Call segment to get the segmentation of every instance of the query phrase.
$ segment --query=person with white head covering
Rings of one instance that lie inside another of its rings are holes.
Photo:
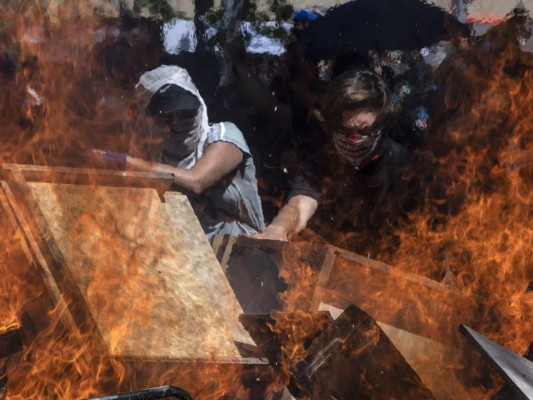
[[[136,87],[139,95],[138,111],[140,117],[136,135],[130,144],[130,154],[124,160],[127,168],[143,171],[173,173],[175,187],[189,195],[190,202],[209,240],[215,235],[228,235],[254,234],[264,229],[264,220],[255,175],[255,168],[251,154],[241,131],[232,123],[226,122],[209,125],[205,103],[186,70],[177,66],[162,66],[143,74]]]

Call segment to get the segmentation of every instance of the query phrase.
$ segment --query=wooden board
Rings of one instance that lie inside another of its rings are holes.
[[[219,363],[259,363],[258,359],[246,359],[240,356],[234,341],[254,344],[238,320],[241,310],[186,197],[178,193],[165,192],[163,202],[155,189],[124,187],[50,183],[50,179],[26,182],[24,175],[11,165],[5,190],[11,190],[10,199],[21,224],[24,217],[31,228],[25,229],[25,235],[33,237],[29,242],[37,262],[68,300],[70,312],[78,326],[87,325],[98,331],[103,349],[116,358],[144,360],[185,361],[195,360]]]
[[[165,191],[169,190],[174,181],[173,175],[169,173],[158,173],[110,170],[98,170],[86,168],[52,167],[33,165],[25,165],[4,163],[1,168],[9,177],[9,172],[19,173],[25,181],[32,182],[67,183],[80,185],[101,186],[126,187],[153,188],[162,196]]]
[[[249,341],[244,330],[238,326],[237,321],[226,321],[229,316],[237,317],[241,311],[229,292],[217,287],[225,280],[185,196],[166,194],[172,201],[162,204],[155,191],[132,188],[115,188],[39,183],[29,183],[31,188],[70,269],[96,321],[105,342],[113,355],[119,357],[180,358],[192,359],[240,358],[232,340]],[[230,315],[224,308],[232,310]]]
[[[329,248],[320,244],[304,243],[291,243],[269,240],[259,240],[245,237],[215,236],[213,243],[213,249],[245,313],[250,314],[260,314],[282,309],[290,312],[296,309],[316,311],[320,302],[318,294],[322,292],[326,283],[330,272],[328,268],[334,260]],[[291,276],[305,285],[298,288],[297,299],[291,299],[291,306],[287,305],[281,295],[287,288],[287,276]],[[295,263],[308,265],[311,270],[303,283]],[[279,273],[284,269],[285,274]]]
[[[290,369],[299,385],[312,400],[331,399],[358,399],[362,400],[379,399],[404,399],[435,400],[435,398],[388,337],[370,316],[352,304],[344,310],[306,349],[301,361]]]
[[[52,308],[66,309],[66,306],[55,281],[49,271],[45,271],[39,268],[35,268],[35,262],[38,258],[32,250],[37,246],[31,235],[27,235],[29,227],[14,199],[9,187],[5,181],[0,181],[0,223],[3,251],[0,260],[0,266],[3,278],[2,294],[9,296],[9,304],[3,304],[2,314],[13,308],[11,320],[14,316],[13,312],[17,314],[16,319],[20,322],[22,315],[26,313],[34,330],[44,330],[49,326],[50,320],[46,312]],[[62,323],[65,327],[72,328],[76,327],[68,310],[63,316]],[[27,339],[34,336],[35,332],[25,332]]]
[[[273,309],[286,309],[287,305],[276,301],[289,285],[293,289],[296,284],[300,284],[303,278],[292,274],[293,282],[287,282],[279,276],[279,271],[284,270],[283,278],[287,276],[287,271],[295,271],[299,264],[309,266],[312,272],[305,275],[307,285],[300,285],[295,297],[308,301],[291,302],[291,306],[315,312],[322,302],[343,310],[351,304],[356,305],[378,321],[439,342],[452,343],[458,339],[457,328],[461,322],[471,322],[482,305],[482,300],[457,289],[416,274],[407,273],[388,265],[333,246],[322,244],[290,243],[242,238],[215,237],[214,248],[221,265],[225,268],[242,307],[248,312],[269,312]],[[272,270],[268,275],[260,271]],[[261,277],[260,282],[255,277]]]
[[[325,289],[316,294],[321,302],[343,309],[353,303],[378,321],[442,343],[453,343],[457,341],[457,327],[464,321],[471,321],[476,317],[483,300],[459,290],[419,275],[404,272],[386,264],[332,246],[336,255]]]
[[[443,344],[381,322],[377,322],[378,327],[383,331],[405,359],[413,370],[418,374],[424,384],[433,394],[438,399],[452,399],[456,397],[458,388],[462,387],[462,383],[456,374],[451,371],[452,367],[461,364],[463,357],[462,351],[460,349],[448,346]],[[322,311],[328,311],[336,319],[344,310],[333,307],[322,303],[319,308]]]
[[[388,265],[333,246],[316,244],[287,243],[218,236],[214,241],[215,251],[231,282],[244,310],[267,312],[277,309],[290,312],[299,309],[329,311],[334,318],[352,303],[374,318],[379,326],[419,376],[426,387],[439,399],[451,399],[463,385],[455,372],[464,362],[461,349],[456,346],[461,339],[456,327],[463,321],[470,321],[477,316],[476,311],[482,310],[482,299],[477,299],[462,291],[418,275],[407,273]],[[300,282],[296,275],[290,283],[279,277],[279,271],[294,271],[298,266],[293,264],[304,263],[314,272],[301,276],[308,283],[299,287],[296,295],[312,301],[291,302],[292,309],[280,300]]]

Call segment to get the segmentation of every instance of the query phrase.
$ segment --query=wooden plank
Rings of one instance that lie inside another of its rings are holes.
[[[329,304],[343,310],[352,303],[362,309],[378,321],[433,340],[448,343],[456,341],[458,337],[456,328],[460,323],[472,320],[483,301],[462,291],[421,276],[405,272],[391,266],[333,246],[316,244],[289,243],[245,238],[229,239],[223,238],[214,242],[215,249],[242,306],[249,313],[269,312],[274,308],[282,307],[278,300],[280,294],[286,290],[282,283],[291,285],[294,292],[294,285],[301,285],[301,291],[295,296],[312,299],[309,303],[291,304],[307,310],[317,310],[320,303]],[[301,278],[293,272],[304,263],[313,272],[306,275],[307,282],[301,282]],[[279,269],[288,272],[293,282],[285,282],[279,275]],[[312,293],[303,293],[308,286]],[[260,278],[261,286],[257,285]]]
[[[328,256],[328,248],[314,243],[289,243],[271,240],[260,240],[244,237],[233,238],[221,237],[213,241],[214,250],[229,281],[242,307],[247,314],[269,313],[274,310],[286,309],[281,294],[286,291],[287,287],[286,277],[295,275],[291,268],[294,262],[303,263],[311,269],[308,275],[309,281],[303,282],[305,287],[298,295],[290,311],[295,309],[315,311],[321,299],[313,297],[314,292],[319,293],[327,280],[326,268],[322,268]],[[314,301],[314,306],[310,305]]]
[[[452,399],[456,397],[458,392],[464,385],[459,379],[456,374],[452,372],[452,366],[462,365],[463,361],[463,353],[461,348],[448,346],[443,344],[395,327],[386,324],[378,321],[377,324],[386,335],[412,368],[417,373],[424,384],[433,394],[438,399]],[[322,303],[318,309],[322,311],[328,311],[332,316],[335,319],[342,314],[343,310]]]
[[[175,192],[167,192],[164,196],[165,201],[164,206],[167,213],[177,232],[180,237],[187,237],[194,247],[195,259],[193,263],[194,268],[204,285],[208,289],[207,294],[211,299],[213,304],[217,304],[219,309],[223,316],[232,316],[237,317],[244,312],[236,299],[235,295],[218,262],[211,246],[207,240],[199,222],[186,196],[180,194]],[[253,343],[249,335],[239,323],[230,325],[231,331],[229,335],[239,341],[243,340],[246,343]],[[177,212],[182,210],[187,210],[187,212]]]
[[[9,194],[10,202],[21,227],[27,238],[36,261],[39,265],[54,306],[61,312],[65,314],[63,321],[70,329],[77,329],[82,333],[86,333],[95,339],[95,346],[105,353],[102,339],[90,311],[86,306],[83,300],[83,296],[73,277],[63,256],[29,187],[20,171],[12,167],[7,175],[9,179],[4,186],[4,191]]]
[[[447,287],[435,281],[425,277],[411,273],[407,273],[399,269],[384,263],[360,255],[343,249],[332,246],[328,246],[340,256],[347,261],[352,261],[356,264],[359,264],[387,274],[399,277],[403,280],[408,281],[414,284],[419,284],[440,291],[446,292],[455,291],[456,293],[460,293],[460,291],[456,289]]]
[[[20,171],[27,182],[65,183],[81,185],[150,188],[155,188],[161,197],[165,191],[169,190],[174,181],[173,175],[169,173],[159,173],[128,171],[104,170],[98,170],[86,168],[53,167],[33,165],[9,164],[4,162],[1,169],[9,171],[13,170]]]
[[[323,294],[326,289],[335,261],[336,257],[336,252],[333,247],[328,247],[326,254],[323,261],[319,272],[319,276],[316,284],[311,302],[311,309],[316,310],[319,308]]]
[[[33,261],[35,264],[41,266],[40,271],[46,284],[44,285],[55,305],[62,301],[61,294],[53,277],[50,271],[46,266],[46,261],[39,249],[39,245],[31,233],[30,225],[13,194],[7,182],[2,181],[1,184],[3,190],[0,194],[0,201],[11,222],[14,229],[22,229],[24,235],[21,234],[21,245],[29,261]]]
[[[37,333],[49,328],[52,322],[49,312],[55,308],[55,315],[60,315],[59,325],[55,329],[60,336],[62,332],[76,330],[76,324],[59,289],[48,268],[44,267],[46,262],[39,249],[37,242],[29,232],[30,228],[18,204],[6,182],[2,180],[0,194],[1,213],[8,218],[7,225],[3,225],[3,245],[9,248],[7,259],[2,258],[2,267],[5,268],[4,277],[7,281],[3,289],[10,294],[10,306],[16,305],[17,319],[24,329],[24,341],[31,342]],[[85,345],[79,335],[73,335],[77,341],[81,349]],[[17,282],[22,286],[11,288],[8,282]],[[82,353],[78,356],[88,362],[88,354]],[[11,236],[12,242],[8,241]]]
[[[439,342],[450,343],[458,340],[456,328],[460,323],[473,320],[483,300],[458,290],[418,275],[407,273],[385,264],[338,248],[334,248],[337,254],[327,286],[320,299],[324,303],[343,309],[352,304],[362,309],[378,321]]]
[[[5,181],[0,181],[0,199],[1,211],[7,218],[8,223],[9,227],[9,231],[13,233],[19,240],[22,249],[27,258],[28,262],[33,262],[33,255],[30,249],[29,245],[26,240],[26,236],[24,236],[19,227],[19,223],[17,218],[15,215],[15,211],[11,208],[10,203],[17,204],[13,201],[8,201],[7,197],[12,195],[8,185]]]
[[[76,285],[82,296],[82,301],[97,325],[105,346],[113,356],[123,359],[162,360],[197,360],[219,362],[259,362],[241,358],[233,341],[253,343],[247,333],[238,323],[238,315],[243,312],[234,298],[203,232],[185,196],[178,194],[167,193],[163,204],[154,189],[125,188],[30,182],[28,186],[52,238],[56,242],[65,266],[72,277],[67,286]]]

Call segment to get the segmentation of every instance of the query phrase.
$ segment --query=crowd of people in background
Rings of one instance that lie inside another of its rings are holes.
[[[91,143],[93,150],[81,147],[75,151],[88,156],[86,162],[103,161],[109,167],[174,173],[176,189],[188,194],[194,209],[208,237],[221,234],[244,235],[265,239],[290,240],[309,227],[326,240],[358,250],[366,249],[388,229],[418,206],[436,160],[426,156],[428,147],[434,150],[443,140],[443,132],[467,118],[496,71],[516,77],[531,69],[531,57],[519,49],[519,41],[531,35],[531,20],[525,12],[517,10],[504,22],[479,37],[462,34],[426,47],[407,50],[355,50],[324,60],[310,54],[301,34],[321,16],[301,9],[293,15],[293,40],[279,61],[279,68],[265,85],[252,70],[241,39],[226,44],[233,63],[234,83],[228,88],[216,88],[216,58],[205,52],[172,56],[163,53],[156,25],[146,23],[133,28],[133,20],[123,21],[122,26],[106,19],[97,33],[90,61],[85,68],[86,79],[70,90],[94,100],[82,107],[74,101],[70,111],[86,120],[98,119],[95,109],[118,116],[108,128],[121,130],[122,137],[114,146],[110,139]],[[28,83],[15,101],[2,101],[3,120],[15,114],[7,107],[16,108],[20,129],[30,131],[37,122],[28,109],[40,105],[41,97]],[[37,59],[18,60],[4,48],[0,55],[0,78],[16,88],[15,71],[22,70],[28,82],[34,81],[40,67]],[[95,129],[98,121],[92,121],[86,129]],[[508,93],[495,93],[504,102]]]

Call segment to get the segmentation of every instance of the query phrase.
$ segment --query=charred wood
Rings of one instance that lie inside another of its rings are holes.
[[[239,319],[258,347],[247,349],[252,353],[247,357],[267,357],[271,365],[278,367],[282,362],[282,348],[294,346],[301,344],[302,348],[307,348],[315,338],[319,336],[324,330],[333,320],[329,312],[309,312],[291,313],[276,312],[269,314],[242,314]]]
[[[313,399],[384,399],[388,398],[405,399],[434,399],[433,395],[424,385],[419,377],[372,318],[352,304],[315,340],[307,350],[304,359],[292,368],[295,385],[289,389],[297,397],[309,397]]]
[[[181,400],[192,400],[192,396],[190,395],[184,390],[180,388],[171,386],[160,386],[162,387],[157,387],[145,389],[133,392],[124,393],[88,399],[86,400],[154,400],[168,398],[175,398]]]
[[[0,326],[0,358],[6,357],[14,353],[19,352],[22,348],[23,331],[22,327],[18,325],[4,326]]]
[[[314,272],[309,283],[309,292],[300,294],[301,300],[294,304],[294,309],[317,311],[318,304],[312,304],[313,291],[317,285],[325,285],[328,277],[323,278],[322,272],[327,261],[328,247],[314,244],[291,244],[269,240],[261,240],[239,237],[218,236],[214,239],[213,246],[214,251],[245,314],[262,314],[284,309],[285,304],[280,295],[288,290],[288,285],[284,277],[279,272],[293,262],[306,263]]]

